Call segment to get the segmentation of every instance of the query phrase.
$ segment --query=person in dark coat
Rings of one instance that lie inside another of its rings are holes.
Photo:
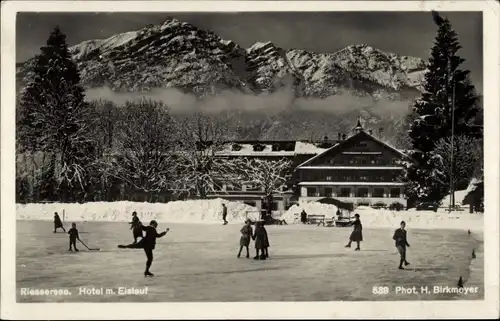
[[[252,230],[250,218],[245,221],[245,225],[241,228],[240,232],[241,232],[240,244],[240,248],[237,257],[240,258],[243,247],[247,248],[246,249],[246,258],[249,258],[249,248],[250,240],[252,237],[253,230]]]
[[[301,222],[304,224],[308,223],[307,222],[307,214],[304,209],[303,211],[302,209],[301,215],[300,213],[301,217]]]
[[[54,215],[54,232],[52,233],[56,233],[56,231],[58,228],[62,228],[65,233],[66,231],[60,218],[57,212],[55,212]]]
[[[70,241],[69,251],[72,251],[72,246],[76,252],[80,251],[76,248],[76,242],[77,238],[79,241],[79,235],[78,231],[76,227],[76,223],[72,223],[72,227],[71,228],[68,232]]]
[[[223,225],[227,225],[228,223],[227,219],[226,221],[227,215],[227,208],[225,204],[222,204],[222,213],[223,223],[224,221]]]
[[[352,242],[356,242],[357,244],[355,251],[359,251],[360,249],[360,242],[363,241],[362,232],[362,225],[361,223],[359,214],[355,214],[355,221],[350,224],[354,226],[354,229],[350,236],[348,244],[344,247],[349,248],[350,248]]]
[[[133,244],[136,244],[138,238],[142,238],[143,236],[142,228],[142,224],[140,221],[140,220],[137,215],[137,212],[134,211],[132,214],[132,222],[128,223],[131,225],[130,230],[131,228],[133,232],[133,236],[134,240]]]
[[[260,260],[258,259],[264,260],[266,259],[265,254],[264,256],[266,245],[267,233],[265,229],[263,226],[262,222],[256,222],[256,227],[253,234],[252,238],[255,242],[256,255],[253,260]],[[261,255],[258,254],[260,253]]]
[[[403,262],[407,267],[410,263],[406,260],[406,247],[410,247],[410,245],[407,241],[407,232],[405,229],[406,224],[403,220],[400,224],[400,228],[395,231],[393,237],[393,239],[400,255],[400,260],[399,269],[404,269],[403,266]]]
[[[127,245],[118,245],[118,248],[131,248],[136,249],[140,248],[144,249],[147,258],[146,267],[144,274],[144,276],[155,276],[149,270],[152,264],[153,260],[153,251],[155,248],[156,243],[156,239],[162,237],[169,231],[168,227],[165,232],[158,233],[156,229],[159,224],[153,219],[148,226],[141,225],[141,229],[146,232],[144,237],[138,242]]]
[[[262,253],[261,258],[262,260],[262,255],[265,259],[269,258],[268,248],[270,247],[269,239],[268,236],[267,231],[265,227],[265,222],[263,222],[261,228],[263,229],[264,235],[264,244],[263,255]]]

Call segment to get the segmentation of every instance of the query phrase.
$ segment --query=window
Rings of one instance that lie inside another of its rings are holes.
[[[357,195],[355,196],[360,197],[368,197],[368,188],[358,188],[357,191]]]
[[[222,189],[223,183],[218,181],[215,181],[213,187],[214,191],[222,191]]]
[[[373,195],[371,196],[375,197],[380,198],[384,197],[384,189],[382,188],[374,188],[373,193]]]
[[[246,191],[260,191],[261,189],[258,185],[254,184],[246,184]]]
[[[326,179],[327,181],[331,181],[332,180],[332,176],[326,176]]]
[[[400,196],[400,189],[398,188],[391,188],[390,191],[390,197],[393,198],[399,198]]]
[[[316,196],[316,188],[314,187],[310,187],[308,188],[307,189],[307,196],[312,197]]]
[[[349,188],[341,188],[340,195],[340,197],[350,197],[351,189]]]
[[[256,207],[256,202],[254,201],[244,201],[243,203],[250,206]]]
[[[332,196],[332,188],[324,188],[323,193],[323,195],[321,196],[330,197]]]
[[[277,211],[278,209],[278,203],[276,202],[272,202],[271,207],[271,211]],[[263,210],[267,210],[267,202],[263,201],[261,203],[261,209]]]
[[[228,185],[227,183],[226,190],[229,191],[240,191],[242,190],[242,186],[238,184],[234,183],[229,183]]]
[[[368,176],[360,176],[360,181],[368,181]]]

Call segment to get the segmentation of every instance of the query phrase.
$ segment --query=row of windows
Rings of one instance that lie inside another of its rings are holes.
[[[349,155],[343,155],[343,156],[330,159],[326,164],[327,165],[335,166],[336,165],[364,165],[368,166],[373,165],[379,166],[380,165],[396,165],[400,162],[398,158],[392,158],[390,159],[384,158],[380,155],[355,155],[357,156]]]
[[[244,191],[244,190],[248,192],[259,192],[263,191],[263,187],[253,184],[243,184],[245,185],[234,183],[229,183],[225,184],[221,183],[215,183],[213,187],[214,191],[224,191],[223,187],[225,186],[225,191]],[[289,187],[285,186],[284,186],[279,190],[283,191],[287,191]],[[245,187],[245,189],[242,188]]]
[[[302,174],[302,179],[308,181],[350,181],[373,182],[380,182],[395,181],[399,178],[400,173],[396,171],[390,172],[378,172],[348,171],[324,173],[311,171]]]
[[[324,197],[333,197],[333,188],[323,188],[318,191],[316,187],[308,187],[307,190],[307,196],[311,197],[315,197],[319,196]],[[368,197],[369,192],[369,188],[357,188],[354,192],[354,197]],[[347,187],[343,188],[339,188],[337,196],[342,197],[351,197],[352,188]],[[371,197],[375,197],[382,198],[384,197],[384,188],[373,188]],[[400,188],[390,188],[388,197],[393,198],[399,198],[401,192]]]

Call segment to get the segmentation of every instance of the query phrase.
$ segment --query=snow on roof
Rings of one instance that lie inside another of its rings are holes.
[[[217,153],[220,156],[281,156],[283,157],[299,155],[315,155],[322,152],[327,149],[317,147],[312,143],[297,141],[293,151],[289,151],[283,150],[273,151],[273,143],[263,142],[260,144],[265,148],[261,151],[254,151],[254,144],[248,143],[237,143],[240,147],[239,151],[233,149],[233,144],[227,144],[223,150]]]
[[[326,148],[320,148],[315,145],[311,143],[298,141],[295,145],[295,153],[298,154],[314,154],[314,155],[322,152],[326,150]]]

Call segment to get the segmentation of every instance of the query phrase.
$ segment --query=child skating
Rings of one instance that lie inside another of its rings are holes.
[[[54,232],[52,233],[56,233],[56,232],[58,228],[62,228],[65,233],[66,231],[60,218],[57,212],[55,212],[54,215]]]
[[[143,276],[155,276],[149,270],[152,264],[153,260],[153,251],[155,248],[156,243],[156,239],[162,237],[169,231],[168,227],[164,232],[158,233],[156,229],[159,224],[153,219],[148,226],[141,225],[141,229],[146,232],[145,236],[138,242],[127,245],[118,245],[118,248],[129,248],[136,249],[140,248],[144,249],[147,259],[146,264],[146,268]]]
[[[76,242],[77,238],[79,241],[79,235],[78,231],[76,227],[76,223],[72,223],[72,226],[70,230],[68,231],[69,237],[70,242],[69,251],[73,251],[72,249],[73,247],[76,252],[80,251],[76,248]]]
[[[142,238],[143,236],[142,227],[141,229],[142,224],[138,217],[137,216],[137,212],[134,211],[132,214],[132,220],[129,224],[131,225],[130,230],[131,228],[133,232],[133,236],[134,240],[133,244],[136,244],[138,238]]]
[[[399,269],[404,269],[403,267],[403,263],[407,266],[411,264],[406,260],[406,247],[410,247],[410,245],[407,241],[407,232],[405,229],[406,224],[403,220],[400,224],[400,228],[395,231],[393,237],[393,239],[395,242],[396,247],[400,255],[400,260]]]
[[[349,248],[350,248],[352,242],[356,242],[357,244],[355,251],[359,251],[360,249],[360,242],[363,241],[362,232],[362,225],[361,223],[359,214],[355,214],[355,220],[352,224],[354,227],[354,229],[350,236],[348,244],[344,247]]]
[[[249,248],[250,240],[252,237],[252,230],[250,218],[245,221],[245,225],[241,228],[240,233],[241,231],[240,244],[240,248],[237,256],[239,259],[244,246],[246,249],[246,258],[249,258]]]

